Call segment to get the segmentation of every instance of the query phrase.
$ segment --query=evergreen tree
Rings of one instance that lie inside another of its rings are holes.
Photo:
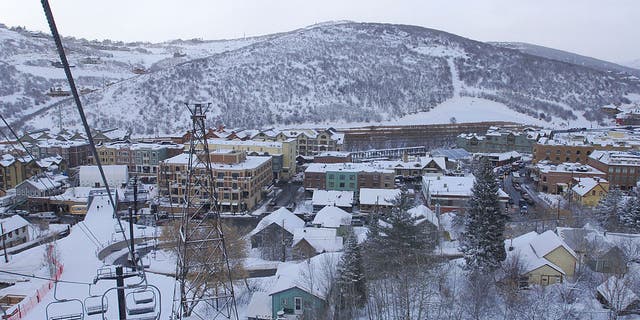
[[[631,232],[636,232],[640,231],[640,200],[634,195],[627,199],[623,209],[618,213],[618,220],[622,226],[626,229]]]
[[[461,243],[461,248],[468,268],[475,271],[495,271],[507,257],[504,245],[504,235],[505,225],[509,217],[501,210],[498,198],[498,187],[492,167],[488,160],[482,159],[475,173],[475,180],[472,190],[472,194],[467,206],[465,224],[465,229]]]
[[[390,270],[396,270],[400,267],[423,263],[434,248],[437,242],[437,234],[429,233],[423,226],[415,224],[418,218],[411,215],[408,211],[414,205],[413,200],[406,191],[402,190],[401,194],[395,201],[391,212],[382,219],[374,219],[368,235],[368,239],[365,247],[367,256],[368,270],[376,274],[385,273]]]
[[[616,188],[613,188],[601,199],[597,207],[595,208],[594,213],[596,218],[603,228],[609,231],[617,229],[618,222],[625,209],[624,200],[624,195],[622,191]]]
[[[337,318],[342,319],[349,319],[353,318],[355,309],[363,307],[367,300],[367,287],[361,251],[354,232],[350,232],[346,240],[344,253],[338,267],[337,292],[339,295],[339,300],[336,312]]]

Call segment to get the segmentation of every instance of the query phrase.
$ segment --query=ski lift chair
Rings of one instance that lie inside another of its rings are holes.
[[[86,316],[101,315],[108,311],[108,300],[102,295],[96,295],[91,293],[91,285],[89,285],[89,295],[84,301],[85,312]]]
[[[158,320],[160,317],[160,307],[159,303],[160,297],[160,292],[156,286],[147,285],[146,287],[137,289],[134,291],[127,293],[126,297],[127,313],[127,319],[144,320]]]
[[[57,286],[58,282],[56,281],[54,285],[54,297],[55,301],[49,303],[46,307],[46,320],[84,320],[84,306],[82,301],[78,299],[61,299],[57,297]]]

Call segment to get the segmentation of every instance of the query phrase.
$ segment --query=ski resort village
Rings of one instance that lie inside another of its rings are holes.
[[[46,31],[0,25],[0,320],[181,319],[304,320],[487,319],[640,319],[640,69],[545,47],[509,42],[482,42],[419,26],[341,21],[317,24],[291,31],[229,40],[177,40],[153,43],[82,39],[58,30],[71,17],[42,1],[43,10],[32,14],[48,24]]]

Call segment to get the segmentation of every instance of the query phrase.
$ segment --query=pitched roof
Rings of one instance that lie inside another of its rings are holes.
[[[505,240],[505,247],[508,255],[518,255],[522,261],[525,273],[532,271],[546,265],[554,269],[563,274],[567,273],[561,268],[545,258],[544,256],[558,247],[557,243],[559,242],[563,243],[565,248],[575,257],[575,253],[554,233],[550,231],[540,234],[533,231],[520,236]]]
[[[607,183],[608,185],[608,181],[604,179],[597,179],[586,177],[584,178],[579,178],[578,182],[574,187],[573,185],[572,190],[581,196],[585,196],[590,191],[601,183]]]
[[[0,219],[0,223],[2,223],[3,229],[5,233],[7,233],[15,230],[29,225],[29,222],[20,216],[18,215],[13,215],[13,216],[6,218]]]
[[[603,296],[608,303],[615,304],[613,306],[621,309],[617,311],[623,311],[633,303],[640,300],[640,299],[629,287],[628,279],[626,280],[623,278],[621,279],[615,276],[611,276],[604,282],[597,287],[597,292]]]
[[[322,228],[306,227],[304,228],[299,228],[294,231],[292,246],[296,246],[300,241],[305,240],[314,248],[317,253],[328,252],[335,252],[343,250],[343,238],[337,236],[337,230],[333,228]]]
[[[316,190],[313,194],[312,200],[312,204],[322,206],[332,205],[340,207],[352,207],[354,200],[354,192],[352,191],[321,190]]]
[[[296,287],[326,301],[331,285],[331,273],[335,273],[342,254],[341,252],[328,253],[320,254],[309,259],[298,263],[284,263],[279,265],[275,276],[276,280],[268,294],[271,295]]]
[[[323,226],[321,227],[333,228],[337,228],[344,225],[350,225],[352,218],[352,214],[345,211],[337,207],[333,206],[324,206],[316,215],[312,223],[315,224]]]
[[[417,218],[416,223],[417,225],[425,221],[429,221],[432,224],[437,227],[439,226],[438,218],[436,214],[429,208],[423,205],[419,205],[419,206],[409,209],[408,212],[412,217]]]
[[[285,208],[279,208],[279,209],[262,218],[258,225],[248,234],[252,236],[256,234],[272,224],[275,224],[282,227],[290,233],[293,234],[296,229],[304,227],[305,222],[290,211]]]
[[[360,188],[359,200],[360,204],[370,205],[374,205],[391,206],[395,200],[400,194],[401,191],[398,189],[382,189],[364,188]]]
[[[578,258],[575,252],[556,234],[552,230],[548,230],[543,233],[538,235],[535,239],[533,239],[530,243],[533,249],[537,255],[543,257],[557,248],[562,247],[566,249],[574,258]]]

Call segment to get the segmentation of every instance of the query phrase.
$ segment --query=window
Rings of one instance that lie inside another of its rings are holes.
[[[303,307],[302,298],[300,297],[294,297],[294,310],[297,311],[302,311]]]
[[[340,176],[339,174],[339,180],[345,180],[346,176],[345,178],[345,175],[341,174]]]
[[[344,188],[345,187],[345,183],[344,182],[340,182],[339,185],[340,188]]]
[[[355,181],[355,176],[351,175],[350,177],[349,175],[349,180],[353,181],[354,179]]]

